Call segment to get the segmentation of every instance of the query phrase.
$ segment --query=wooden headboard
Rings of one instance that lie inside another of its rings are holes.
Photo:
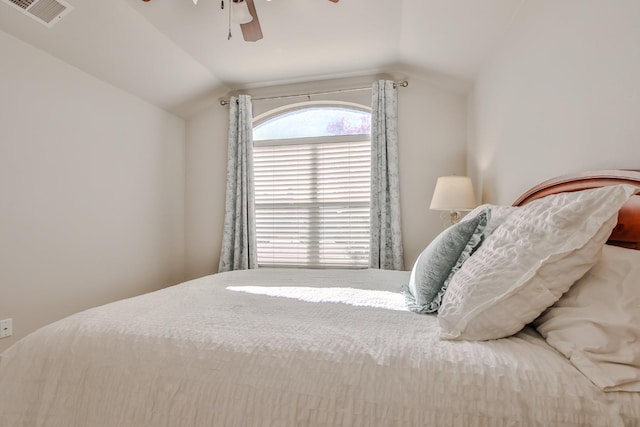
[[[526,192],[514,202],[513,206],[520,206],[537,199],[556,193],[575,191],[611,185],[626,183],[640,187],[640,171],[634,170],[598,170],[571,175],[567,175],[554,178],[537,185]],[[619,213],[618,222],[609,239],[608,244],[640,250],[640,195],[635,195],[623,206]]]

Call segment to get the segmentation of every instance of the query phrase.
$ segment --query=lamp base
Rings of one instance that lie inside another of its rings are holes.
[[[460,211],[443,211],[441,214],[441,218],[445,221],[445,225],[449,226],[454,225],[459,222],[462,218],[463,216]]]

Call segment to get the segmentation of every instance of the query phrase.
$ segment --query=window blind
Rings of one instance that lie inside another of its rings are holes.
[[[256,226],[259,266],[327,267],[367,267],[369,254],[370,159],[371,151],[369,135],[362,135],[349,138],[310,138],[278,144],[266,142],[255,142],[254,157]]]

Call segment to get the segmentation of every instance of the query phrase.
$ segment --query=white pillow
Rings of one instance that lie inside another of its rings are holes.
[[[548,343],[562,353],[596,385],[604,391],[625,391],[640,392],[640,251],[605,245],[600,260],[553,306],[534,322],[537,329],[546,339]]]
[[[502,338],[514,334],[559,299],[561,295],[597,261],[602,247],[616,223],[618,210],[639,188],[629,185],[614,185],[595,189],[552,195],[532,202],[514,210],[454,276],[450,283],[438,315],[441,338],[450,339],[483,340]]]

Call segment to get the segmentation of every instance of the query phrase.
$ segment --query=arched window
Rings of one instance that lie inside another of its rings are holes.
[[[292,105],[287,109],[272,112],[256,118],[254,130],[254,162],[256,225],[258,252],[258,265],[263,266],[330,267],[364,268],[368,267],[369,247],[370,166],[370,113],[367,108],[353,104],[307,104]]]

